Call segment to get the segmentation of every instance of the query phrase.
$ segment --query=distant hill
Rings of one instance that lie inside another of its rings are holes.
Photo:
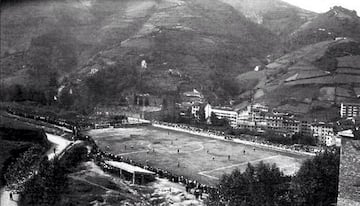
[[[280,38],[267,29],[251,21],[232,7],[220,1],[201,0],[175,1],[168,0],[108,1],[103,0],[53,1],[41,1],[21,2],[14,5],[7,4],[1,8],[1,82],[3,91],[9,88],[5,100],[11,100],[15,94],[15,100],[25,100],[35,96],[44,103],[51,101],[54,94],[70,91],[77,98],[87,97],[86,102],[103,101],[138,92],[146,92],[158,94],[181,91],[196,88],[203,90],[206,94],[219,99],[225,99],[237,94],[234,78],[237,74],[251,70],[254,66],[266,62],[265,57],[281,48]],[[144,59],[148,65],[146,70],[140,72],[140,63]],[[178,71],[175,76],[170,70]]]
[[[300,27],[290,35],[290,45],[295,48],[310,44],[315,43],[322,41],[329,40],[339,37],[345,37],[352,38],[359,41],[360,37],[359,33],[360,31],[360,18],[357,14],[356,11],[352,11],[338,6],[335,6],[330,10],[326,13],[320,14],[314,18],[310,21]]]
[[[243,94],[239,96],[245,101],[252,98],[257,102],[262,102],[280,110],[286,111],[309,117],[328,120],[338,115],[338,105],[344,101],[360,101],[355,92],[360,88],[360,46],[359,42],[349,39],[342,39],[340,40],[329,40],[307,46],[286,55],[267,65],[265,69],[258,72],[252,71],[241,75],[237,78],[240,84],[249,85],[248,82],[253,82],[252,87],[245,90]]]
[[[275,34],[284,38],[299,28],[300,26],[309,21],[317,16],[317,14],[313,12],[297,7],[280,0],[220,0],[223,2],[228,4],[232,6],[254,22],[259,24],[270,30]]]

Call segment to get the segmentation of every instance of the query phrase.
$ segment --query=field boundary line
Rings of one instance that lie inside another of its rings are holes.
[[[138,151],[129,152],[125,153],[120,153],[116,155],[124,155],[135,154],[140,153],[149,152],[149,150],[140,150]]]

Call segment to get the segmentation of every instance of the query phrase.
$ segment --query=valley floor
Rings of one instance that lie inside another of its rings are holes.
[[[161,129],[149,126],[151,127],[107,129],[92,130],[87,133],[94,138],[94,139],[102,150],[130,159],[134,161],[154,167],[166,170],[176,175],[185,177],[196,180],[204,184],[215,185],[223,174],[228,173],[235,169],[239,169],[242,171],[246,168],[248,163],[256,164],[261,161],[271,164],[275,163],[285,174],[292,175],[298,170],[302,162],[310,156],[289,153],[241,144],[234,142],[199,136],[187,133]]]

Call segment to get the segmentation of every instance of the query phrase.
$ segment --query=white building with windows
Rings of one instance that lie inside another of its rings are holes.
[[[311,127],[312,133],[315,138],[317,138],[319,143],[327,146],[331,146],[335,144],[336,142],[336,133],[334,130],[334,126],[331,124],[324,123],[322,122],[318,122],[320,123],[313,124]]]
[[[191,107],[191,113],[195,118],[199,118],[200,117],[199,113],[200,115],[200,110],[201,104],[199,103],[194,103]]]
[[[237,121],[238,113],[231,108],[227,107],[213,107],[209,104],[208,103],[205,107],[205,119],[207,119],[211,117],[211,113],[213,113],[220,119],[227,119],[229,122],[230,126],[235,127],[237,127]]]
[[[341,103],[340,114],[342,118],[350,118],[360,116],[360,102],[358,103]]]

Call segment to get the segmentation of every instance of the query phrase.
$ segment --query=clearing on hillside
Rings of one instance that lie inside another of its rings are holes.
[[[151,126],[146,127],[132,128],[102,129],[92,130],[87,133],[94,138],[94,139],[102,150],[126,157],[138,162],[159,168],[167,170],[177,175],[182,175],[189,178],[197,180],[202,183],[213,185],[217,183],[222,174],[229,173],[238,167],[242,172],[246,167],[248,162],[255,164],[261,161],[268,163],[276,163],[285,174],[294,174],[299,168],[301,164],[308,156],[297,155],[244,145],[237,143],[198,136],[186,133],[156,128]]]

